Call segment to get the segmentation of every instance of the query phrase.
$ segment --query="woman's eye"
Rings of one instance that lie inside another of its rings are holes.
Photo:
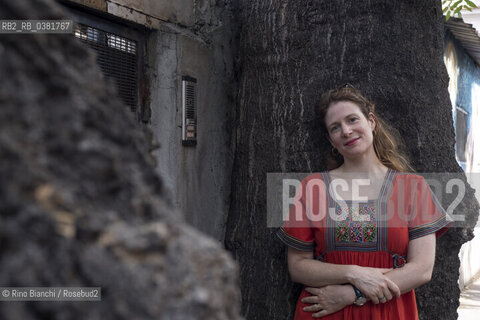
[[[332,132],[338,129],[338,126],[335,126],[331,127],[330,131]]]
[[[350,118],[349,120],[350,122],[354,122],[358,119],[356,118]]]

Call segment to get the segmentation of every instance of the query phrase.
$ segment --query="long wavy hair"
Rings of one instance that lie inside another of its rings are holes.
[[[404,151],[402,141],[398,132],[382,120],[375,112],[375,105],[363,96],[360,92],[348,84],[339,88],[330,90],[323,94],[320,100],[317,104],[317,111],[323,131],[328,138],[329,134],[325,122],[325,117],[328,110],[332,103],[343,101],[349,101],[356,104],[367,119],[369,118],[369,113],[373,114],[376,124],[373,134],[373,143],[375,154],[382,164],[392,169],[402,172],[413,172],[415,171],[411,165]],[[328,171],[337,168],[344,163],[343,157],[340,153],[328,152],[327,163]]]

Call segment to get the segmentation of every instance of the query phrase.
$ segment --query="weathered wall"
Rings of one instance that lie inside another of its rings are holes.
[[[230,190],[230,177],[233,160],[231,144],[232,112],[234,108],[231,95],[232,69],[230,10],[226,1],[195,1],[191,0],[177,1],[92,1],[76,0],[74,1],[145,26],[152,29],[148,36],[146,48],[147,74],[149,81],[151,119],[150,124],[160,148],[155,152],[157,159],[157,171],[164,179],[168,197],[175,207],[185,214],[186,220],[202,231],[222,241],[224,230],[224,221],[228,210]],[[197,136],[198,140],[196,147],[183,147],[181,143],[181,77],[187,75],[198,80]]]
[[[230,94],[232,77],[232,57],[230,49],[229,10],[225,7],[210,8],[216,17],[195,32],[191,29],[178,26],[165,25],[152,35],[150,40],[151,84],[152,100],[151,104],[152,114],[151,125],[161,148],[155,153],[158,158],[158,171],[166,180],[173,204],[184,212],[187,220],[202,231],[220,240],[223,240],[224,222],[228,210],[230,190],[230,178],[233,159],[230,141],[231,137],[233,101]],[[197,145],[193,147],[182,147],[181,142],[181,76],[189,76],[197,79]]]
[[[231,61],[228,61],[230,52],[219,47],[217,43],[209,45],[193,34],[179,34],[169,29],[161,29],[149,43],[156,42],[151,48],[152,77],[151,84],[152,117],[151,124],[161,148],[155,153],[158,159],[158,171],[166,180],[170,195],[175,206],[185,212],[186,219],[198,228],[220,240],[223,239],[223,224],[228,209],[230,189],[230,176],[232,161],[230,142],[232,103],[226,94],[230,88],[228,83]],[[197,79],[197,95],[198,99],[197,120],[197,146],[184,148],[181,144],[181,78],[184,74]]]
[[[456,67],[458,71],[458,75],[456,81],[457,85],[455,97],[455,103],[468,112],[467,125],[467,129],[470,136],[477,133],[475,126],[478,119],[473,120],[472,116],[474,111],[478,113],[480,109],[480,100],[477,99],[480,95],[480,69],[471,58],[457,39],[446,29],[444,45],[445,53],[450,43],[454,46],[456,61]],[[473,240],[463,245],[459,255],[460,261],[460,270],[459,285],[461,289],[472,280],[475,275],[480,271],[480,255],[478,255],[480,248],[480,235],[478,222],[474,231],[476,235]],[[478,171],[480,159],[477,152],[473,146],[467,143],[466,149],[469,154],[476,155],[476,157],[470,157],[476,162],[465,166],[467,178],[474,189],[478,190],[476,193],[477,199],[480,199],[480,175]],[[480,141],[475,141],[476,148],[480,143]]]
[[[240,302],[235,263],[219,244],[184,223],[176,210],[165,204],[161,179],[156,174],[151,153],[151,132],[142,128],[124,108],[119,108],[120,102],[111,86],[106,85],[93,56],[82,44],[70,35],[35,34],[31,35],[0,35],[0,77],[7,80],[0,87],[0,210],[0,286],[98,286],[102,288],[102,302],[5,302],[0,304],[0,319],[103,319],[169,319],[239,319]],[[0,7],[0,17],[15,17],[19,19],[61,19],[66,17],[53,0],[14,1],[5,0]]]
[[[191,0],[179,0],[175,1],[163,0],[68,0],[70,1],[114,15],[129,20],[142,24],[148,27],[157,28],[164,22],[169,22],[178,23],[187,26],[192,26],[195,22],[194,11],[195,1]],[[200,7],[204,1],[200,1]]]

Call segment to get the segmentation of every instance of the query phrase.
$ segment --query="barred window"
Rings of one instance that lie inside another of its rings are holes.
[[[121,100],[134,112],[137,107],[137,96],[138,88],[137,81],[138,77],[137,68],[138,62],[137,43],[136,41],[90,26],[78,23],[75,27],[74,36],[96,51],[97,55],[97,62],[104,75],[114,80]]]

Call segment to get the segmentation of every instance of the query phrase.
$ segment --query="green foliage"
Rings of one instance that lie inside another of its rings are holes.
[[[478,8],[477,7],[471,0],[443,0],[442,2],[443,14],[446,14],[446,21],[448,21],[451,16],[454,16],[461,17],[461,10],[467,10],[471,12],[473,7],[474,8]]]

